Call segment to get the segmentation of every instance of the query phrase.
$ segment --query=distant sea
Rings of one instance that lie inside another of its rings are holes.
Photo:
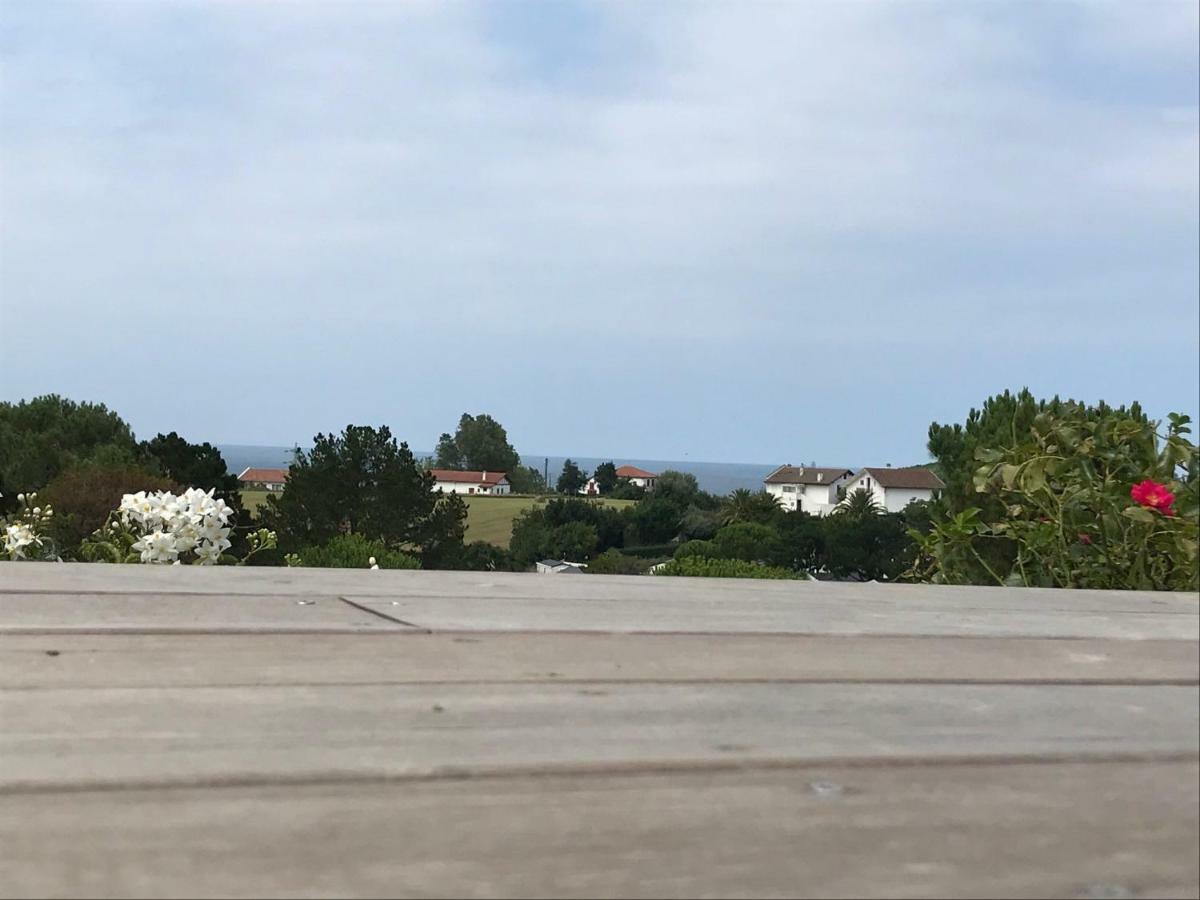
[[[617,466],[628,464],[657,473],[667,470],[687,472],[695,475],[701,489],[719,495],[725,495],[738,488],[757,490],[763,488],[763,479],[777,467],[780,463],[728,463],[652,460],[632,458],[597,458],[581,456],[571,456],[585,473],[591,474],[598,465],[611,459]],[[286,467],[292,459],[292,448],[279,446],[233,445],[220,445],[220,450],[230,471],[237,474],[247,467]],[[567,457],[553,456],[523,455],[522,462],[543,472],[548,460],[549,482],[553,486]],[[433,456],[432,451],[413,450],[418,458]]]

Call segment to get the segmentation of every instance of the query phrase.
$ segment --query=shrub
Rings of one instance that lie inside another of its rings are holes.
[[[1188,590],[1200,588],[1198,521],[1200,514],[1200,451],[1187,437],[1189,417],[1172,414],[1166,434],[1158,434],[1158,425],[1115,410],[1101,415],[1085,407],[1069,406],[1035,416],[1026,439],[1008,449],[978,449],[974,489],[986,502],[932,523],[931,533],[909,532],[922,550],[913,574],[939,582],[1065,587]]]
[[[682,559],[688,557],[718,558],[719,554],[714,543],[706,540],[690,540],[680,545],[674,552],[674,559]]]
[[[710,559],[699,557],[686,557],[670,561],[655,571],[655,575],[702,577],[774,579],[780,580],[799,579],[804,576],[784,568],[763,565],[742,560],[728,559]]]
[[[125,495],[139,492],[178,491],[181,487],[171,480],[133,465],[121,464],[114,465],[85,463],[71,468],[58,475],[40,494],[42,500],[54,507],[56,514],[48,528],[61,554],[68,559],[76,556],[84,540],[105,525],[113,511],[120,506]]]
[[[780,538],[778,533],[771,527],[757,523],[741,522],[722,527],[712,540],[717,550],[716,556],[726,559],[737,559],[747,561],[755,561],[776,558],[779,553]]]
[[[640,558],[626,554],[614,548],[598,555],[588,563],[585,574],[609,574],[644,575],[653,564],[653,560]]]
[[[373,559],[380,569],[420,569],[417,558],[389,548],[381,542],[370,540],[358,533],[334,537],[323,545],[308,547],[288,556],[288,564],[305,567],[332,568],[371,568]]]

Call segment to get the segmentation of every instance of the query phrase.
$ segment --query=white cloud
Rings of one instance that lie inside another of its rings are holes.
[[[159,323],[164,292],[177,310],[258,323],[288,317],[291,347],[364,334],[408,348],[415,372],[438,365],[439,349],[410,338],[485,323],[492,334],[530,343],[589,334],[574,361],[603,370],[600,342],[653,336],[656,357],[704,378],[701,345],[753,381],[767,376],[815,318],[869,319],[883,336],[864,380],[888,379],[893,353],[969,339],[999,354],[1006,338],[989,327],[999,309],[1041,308],[1068,360],[1140,338],[1071,328],[1081,296],[1110,317],[1126,311],[1139,282],[1156,285],[1155,305],[1175,321],[1195,322],[1194,238],[1198,220],[1195,4],[1091,4],[1043,9],[981,4],[610,4],[590,8],[605,28],[572,63],[573,33],[496,34],[487,5],[427,3],[236,5],[23,6],[4,26],[1,312],[78,345],[80,365],[93,364],[97,336],[116,342],[129,320]],[[500,390],[530,391],[529,374],[508,376],[507,351],[482,347],[468,360]],[[300,371],[289,347],[266,341],[260,353],[230,359],[233,377],[250,378],[266,361],[285,372]],[[7,323],[0,334],[0,372],[30,362]],[[828,336],[814,358],[833,365],[854,331]],[[353,370],[369,384],[387,370],[355,359]],[[565,60],[548,69],[538,53],[550,41]],[[1113,67],[1127,77],[1107,88],[1093,76]],[[1176,330],[1169,338],[1194,351],[1194,338]],[[1197,370],[1183,361],[1171,380],[1185,380]],[[643,356],[647,383],[655,384],[654,358]],[[112,319],[96,299],[124,310]]]

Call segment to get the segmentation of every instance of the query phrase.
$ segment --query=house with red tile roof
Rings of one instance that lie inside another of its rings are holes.
[[[653,489],[657,479],[657,474],[648,471],[632,465],[622,465],[616,469],[616,474],[619,479],[627,479],[633,485],[649,490]]]
[[[766,492],[776,498],[780,506],[789,511],[799,510],[814,515],[826,515],[835,508],[839,501],[838,489],[846,484],[854,474],[850,469],[785,464],[777,468],[764,479],[764,488]]]
[[[435,480],[433,490],[448,493],[492,495],[502,495],[511,493],[511,487],[505,472],[473,471],[466,471],[442,469],[429,469]]]
[[[241,487],[248,490],[263,490],[278,492],[284,489],[288,474],[288,468],[273,468],[247,467],[238,476]]]
[[[870,492],[876,504],[888,512],[900,512],[914,500],[931,501],[939,491],[945,488],[945,484],[935,472],[923,466],[896,468],[864,468],[845,485],[846,496],[860,489]]]

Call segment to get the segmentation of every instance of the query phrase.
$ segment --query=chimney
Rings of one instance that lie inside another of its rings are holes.
[[[818,472],[817,475],[817,481],[822,483],[823,479],[823,472]]]

